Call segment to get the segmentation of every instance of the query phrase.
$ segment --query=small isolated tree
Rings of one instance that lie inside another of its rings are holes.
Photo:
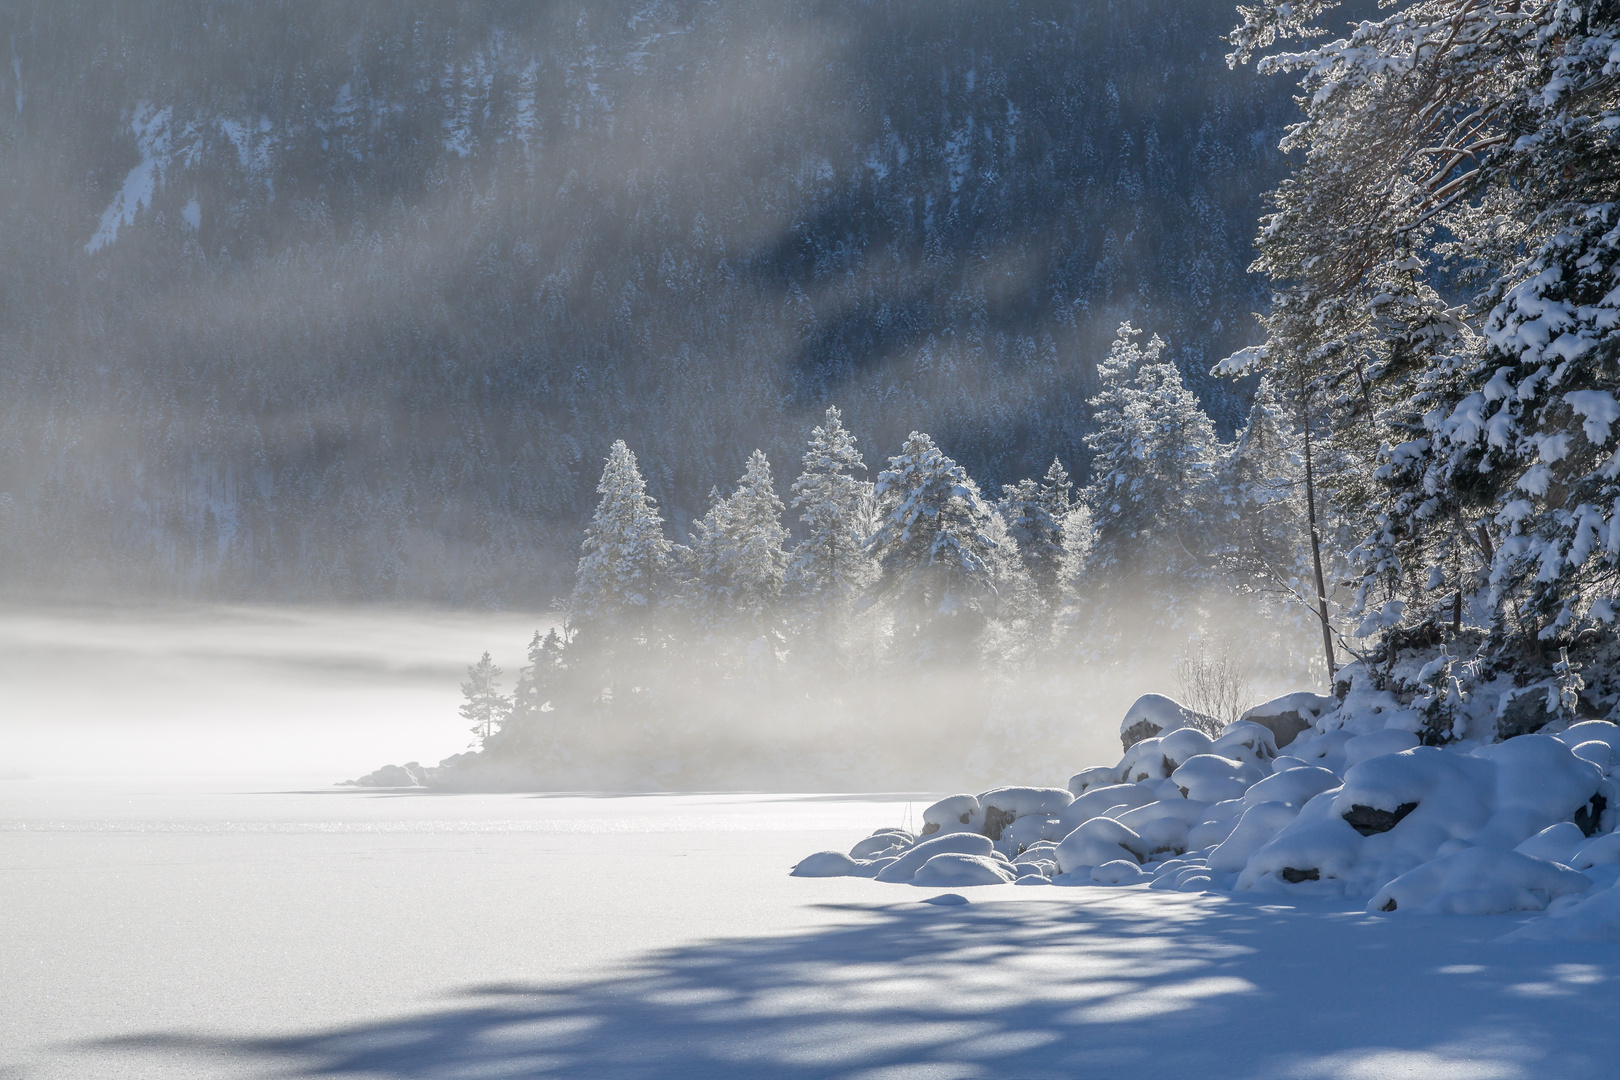
[[[461,685],[464,701],[459,710],[461,716],[472,724],[471,730],[475,737],[477,745],[482,746],[499,728],[511,710],[511,701],[500,692],[499,683],[501,669],[493,663],[490,653],[486,651],[477,663],[468,667],[468,681]]]
[[[575,587],[568,605],[571,617],[587,628],[616,624],[631,632],[644,627],[668,570],[671,546],[662,531],[662,519],[641,475],[634,455],[622,440],[613,443],[597,490],[602,496],[583,537]]]
[[[897,636],[921,659],[948,657],[971,641],[997,603],[992,566],[991,510],[964,468],[943,453],[926,434],[913,432],[876,483],[875,491],[884,517],[867,545],[881,571],[871,595],[888,597],[897,619]]]

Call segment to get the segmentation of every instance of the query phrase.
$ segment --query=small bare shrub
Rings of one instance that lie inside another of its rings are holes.
[[[1252,666],[1223,646],[1211,650],[1201,641],[1185,652],[1176,666],[1175,673],[1181,702],[1189,708],[1216,720],[1221,727],[1238,720],[1249,705]]]

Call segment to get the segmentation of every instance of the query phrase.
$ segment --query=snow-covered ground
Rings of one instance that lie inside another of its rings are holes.
[[[907,797],[818,795],[492,796],[331,790],[306,779],[162,788],[141,783],[0,780],[0,1078],[341,1076],[396,1077],[1010,1077],[1546,1078],[1615,1076],[1613,1018],[1620,1003],[1620,949],[1610,945],[1499,942],[1505,931],[1531,915],[1384,918],[1363,912],[1364,900],[996,886],[961,890],[966,906],[920,903],[945,891],[848,878],[789,878],[786,870],[808,850],[847,848],[879,822],[906,823]]]

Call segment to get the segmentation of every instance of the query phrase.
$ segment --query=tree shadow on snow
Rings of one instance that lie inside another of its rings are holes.
[[[470,987],[435,1011],[291,1036],[222,1038],[166,1033],[97,1043],[175,1056],[220,1054],[290,1076],[489,1077],[735,1078],[1114,1077],[1420,1078],[1426,1080],[1593,1077],[1612,1067],[1613,1017],[1620,1002],[1620,950],[1610,946],[1496,944],[1515,921],[1502,918],[1375,918],[1334,905],[1090,889],[1044,893],[1024,903],[840,905],[827,913],[843,924],[780,937],[719,940],[647,955],[629,974],[569,985],[507,984]]]

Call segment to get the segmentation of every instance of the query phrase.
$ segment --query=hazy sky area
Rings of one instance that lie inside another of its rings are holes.
[[[386,761],[434,761],[467,748],[471,736],[456,713],[467,662],[488,648],[499,664],[515,672],[534,629],[552,625],[545,614],[455,612],[407,608],[211,607],[165,608],[10,608],[0,611],[0,773],[39,776],[83,774],[321,776],[328,783],[363,775]]]

